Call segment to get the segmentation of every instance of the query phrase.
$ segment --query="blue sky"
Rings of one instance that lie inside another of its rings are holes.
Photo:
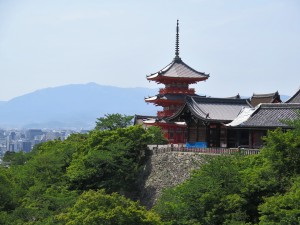
[[[174,56],[176,19],[180,19],[180,55],[183,61],[195,69],[210,74],[210,78],[205,82],[198,83],[195,87],[198,93],[209,96],[224,97],[236,95],[250,96],[254,93],[265,93],[274,92],[278,90],[280,94],[291,95],[300,87],[300,0],[253,0],[249,1],[233,0],[153,0],[149,1],[141,0],[112,0],[108,1],[96,0],[83,1],[75,0],[0,0],[0,73],[1,79],[0,100],[5,100],[43,88],[71,84],[94,82],[99,84],[123,87],[156,87],[155,83],[146,81],[145,76],[158,71],[171,62]]]

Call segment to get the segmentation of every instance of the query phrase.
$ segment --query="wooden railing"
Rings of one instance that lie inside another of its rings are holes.
[[[243,155],[250,155],[257,154],[261,151],[259,149],[255,149],[237,148],[220,148],[216,147],[204,148],[195,148],[177,147],[173,147],[169,146],[167,147],[155,148],[155,147],[151,150],[152,152],[152,154],[159,154],[169,152],[187,152],[204,154],[211,155],[215,155],[232,154],[239,153]]]

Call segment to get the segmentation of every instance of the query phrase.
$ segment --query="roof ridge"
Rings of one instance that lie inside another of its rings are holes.
[[[297,92],[296,90],[296,93],[285,102],[288,103],[289,103],[297,97],[300,93],[300,87]]]
[[[261,103],[259,104],[261,107],[268,108],[291,108],[300,106],[300,103]]]
[[[199,111],[201,111],[205,116],[206,114],[206,118],[208,118],[209,117],[209,113],[205,111],[199,107],[198,106],[197,104],[196,105]],[[194,103],[196,103],[198,103],[194,100],[192,96],[191,98]]]
[[[268,93],[262,94],[253,93],[252,97],[271,97],[275,96],[279,94],[277,90],[276,92],[272,93]]]
[[[200,102],[206,102],[210,103],[208,102],[221,103],[228,104],[232,103],[235,104],[244,103],[248,105],[249,105],[249,103],[248,99],[238,99],[228,98],[212,97],[208,97],[194,96],[190,96],[194,98]]]

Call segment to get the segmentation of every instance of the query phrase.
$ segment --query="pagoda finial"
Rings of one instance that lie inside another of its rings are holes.
[[[176,34],[176,38],[175,51],[175,60],[177,61],[181,61],[180,57],[179,56],[179,20],[177,20]]]

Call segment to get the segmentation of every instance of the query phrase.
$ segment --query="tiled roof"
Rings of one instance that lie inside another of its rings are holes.
[[[142,124],[143,122],[144,121],[149,120],[153,120],[157,119],[157,116],[153,116],[141,115],[135,115],[134,118],[134,125],[137,124]]]
[[[230,127],[233,126],[237,126],[243,123],[248,120],[251,115],[252,115],[255,110],[255,108],[245,108],[243,109],[242,109],[238,116],[232,121],[229,123],[225,125]]]
[[[174,78],[181,78],[194,79],[199,81],[204,80],[206,80],[209,76],[209,75],[202,72],[199,72],[190,67],[186,64],[180,59],[174,59],[172,62],[161,70],[155,73],[148,75],[147,78],[149,80],[155,80],[161,77]]]
[[[185,94],[158,94],[158,95],[151,97],[145,98],[145,101],[151,101],[160,99],[163,100],[177,100],[184,101],[184,100],[187,95]],[[193,96],[197,96],[199,95],[195,95]]]
[[[237,95],[229,97],[226,98],[233,99],[241,99],[240,95],[238,93]]]
[[[210,121],[228,122],[233,120],[239,113],[243,108],[249,108],[250,106],[249,102],[245,99],[239,99],[219,98],[215,98],[197,97],[187,96],[185,105],[174,115],[169,119],[174,119],[178,117],[183,111],[188,110],[196,117],[203,120]]]
[[[291,98],[286,101],[286,103],[300,103],[300,87],[299,89]]]
[[[285,103],[274,104],[270,103],[269,104],[265,103],[267,104],[262,104],[258,106],[251,116],[250,116],[248,120],[238,126],[243,127],[288,127],[288,125],[284,124],[283,121],[286,120],[292,120],[297,118],[297,110],[300,110],[300,104],[292,103],[287,104]]]
[[[272,103],[281,102],[280,96],[278,92],[278,91],[274,93],[264,94],[255,94],[255,92],[251,98],[251,105],[254,107],[261,103]]]

